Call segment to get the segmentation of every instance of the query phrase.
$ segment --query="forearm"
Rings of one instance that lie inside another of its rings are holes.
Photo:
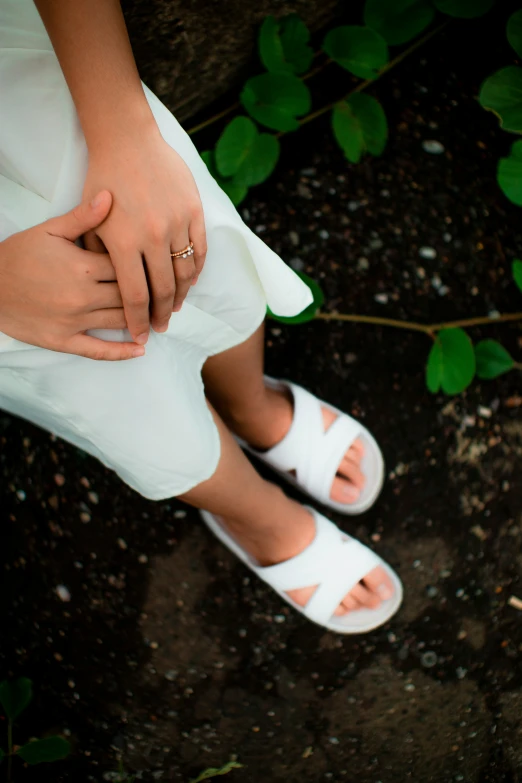
[[[130,131],[155,129],[155,123],[144,94],[132,52],[119,0],[34,0],[46,27],[71,92],[88,146],[90,151],[120,145]]]

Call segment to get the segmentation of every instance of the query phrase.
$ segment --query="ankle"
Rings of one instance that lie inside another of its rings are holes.
[[[312,514],[302,505],[286,497],[278,487],[271,485],[274,491],[273,501],[264,512],[259,510],[247,518],[225,518],[224,523],[229,531],[261,566],[269,566],[294,557],[306,548],[313,540],[315,533],[315,526]]]
[[[255,448],[262,449],[268,449],[284,438],[290,427],[293,415],[293,407],[291,397],[284,391],[279,391],[269,388],[265,388],[263,396],[252,401],[240,410],[228,411],[224,418],[229,428],[239,437],[246,441]]]

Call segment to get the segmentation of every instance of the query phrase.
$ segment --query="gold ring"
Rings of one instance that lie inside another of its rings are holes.
[[[186,258],[192,256],[194,253],[194,249],[193,242],[190,242],[186,247],[181,250],[171,253],[171,258]]]

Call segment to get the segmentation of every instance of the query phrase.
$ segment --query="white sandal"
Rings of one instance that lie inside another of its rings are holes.
[[[302,387],[288,381],[276,380],[265,376],[266,385],[276,389],[286,388],[292,393],[294,404],[294,416],[289,430],[284,439],[267,451],[259,451],[241,439],[237,439],[241,447],[269,466],[289,482],[325,506],[339,513],[350,515],[360,514],[370,508],[378,497],[384,481],[384,461],[379,446],[371,434],[362,424],[333,406],[319,399]],[[361,462],[361,469],[367,479],[357,501],[350,503],[339,503],[330,498],[332,484],[345,453],[358,437],[362,442],[366,450]],[[321,407],[329,409],[338,417],[325,432],[323,423]]]
[[[206,511],[200,511],[202,518],[218,539],[261,579],[271,586],[287,603],[310,620],[330,630],[344,634],[352,634],[369,632],[388,621],[398,609],[402,601],[402,585],[396,573],[379,557],[371,550],[339,529],[336,525],[310,507],[316,523],[316,535],[313,541],[303,552],[288,560],[272,566],[262,567],[241,547],[219,522],[219,518]],[[391,598],[382,602],[378,608],[354,610],[340,616],[335,616],[334,611],[355,585],[377,566],[384,569],[394,585],[394,592]],[[285,591],[307,587],[319,585],[304,608],[295,603]]]

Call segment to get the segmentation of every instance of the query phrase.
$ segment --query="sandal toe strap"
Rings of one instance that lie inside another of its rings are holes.
[[[310,619],[321,624],[327,623],[342,600],[360,580],[381,563],[380,558],[371,550],[356,540],[341,532],[338,527],[321,515],[314,513],[316,524],[316,535],[313,541],[302,553],[280,564],[256,569],[259,576],[279,592],[287,592],[291,590],[319,585],[305,607],[298,608]]]
[[[328,502],[332,483],[345,453],[364,430],[359,422],[346,414],[340,414],[325,432],[324,427],[320,400],[301,387],[291,383],[287,383],[294,399],[294,414],[292,424],[287,434],[281,442],[265,453],[265,457],[276,467],[283,471],[295,470],[297,482],[311,494],[323,502]]]

